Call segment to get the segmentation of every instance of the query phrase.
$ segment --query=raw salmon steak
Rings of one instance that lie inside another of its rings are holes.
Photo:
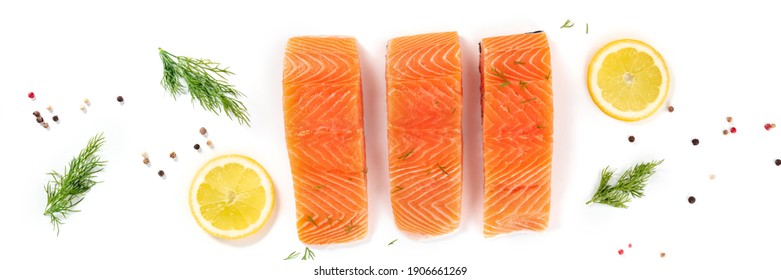
[[[368,213],[362,95],[358,51],[355,39],[346,37],[295,37],[288,40],[285,52],[283,79],[283,104],[286,138],[295,195],[298,238],[305,244],[327,244],[348,242],[364,238],[367,232]]]
[[[551,79],[550,51],[545,33],[533,33],[487,38],[482,40],[480,64],[482,96],[484,180],[484,235],[488,237],[523,230],[541,231],[548,227],[551,186],[551,165],[553,145],[553,97]]]
[[[445,32],[395,38],[388,42],[386,69],[386,99],[387,105],[390,183],[390,194],[393,212],[397,228],[414,237],[430,237],[448,233],[459,227],[461,212],[462,178],[462,134],[461,129],[462,83],[461,52],[457,32]]]

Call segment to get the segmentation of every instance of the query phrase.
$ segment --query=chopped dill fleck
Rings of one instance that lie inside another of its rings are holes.
[[[437,165],[440,170],[446,175],[450,175],[449,174],[445,169],[444,167],[438,164],[439,165]]]
[[[306,220],[314,225],[314,226],[319,227],[317,223],[315,221],[311,215],[308,215],[306,218]]]

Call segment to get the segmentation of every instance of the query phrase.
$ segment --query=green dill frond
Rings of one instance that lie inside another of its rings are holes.
[[[235,119],[242,124],[249,125],[249,117],[245,105],[237,98],[245,96],[226,80],[226,76],[234,74],[226,68],[221,68],[219,63],[206,59],[199,59],[173,55],[159,47],[159,55],[163,64],[163,77],[160,83],[166,91],[170,93],[172,97],[176,98],[189,92],[193,103],[197,102],[201,107],[218,115],[223,112],[231,119]]]
[[[604,168],[601,173],[600,184],[597,190],[591,199],[585,204],[595,203],[599,203],[608,205],[619,208],[627,208],[626,203],[630,202],[632,198],[640,198],[644,196],[644,189],[650,176],[655,174],[655,168],[661,164],[663,160],[658,161],[644,162],[638,164],[626,171],[619,177],[614,185],[609,184],[615,172],[608,167]]]
[[[291,260],[296,258],[301,254],[295,251],[294,251],[291,253],[285,258],[282,260]]]
[[[315,256],[314,252],[312,251],[307,247],[306,246],[302,260],[314,260]]]
[[[47,174],[52,177],[44,188],[47,198],[47,204],[43,214],[49,217],[54,228],[59,235],[60,226],[67,217],[71,214],[79,211],[74,208],[84,199],[84,195],[93,187],[98,183],[95,179],[97,173],[103,171],[106,162],[101,159],[96,153],[106,141],[102,133],[90,138],[85,148],[75,157],[71,160],[61,173],[53,170]]]
[[[561,29],[566,28],[570,28],[574,26],[574,22],[573,22],[568,19],[567,19],[565,23],[559,28]]]
[[[505,87],[510,85],[511,84],[509,80],[506,77],[504,71],[501,71],[497,69],[494,67],[491,68],[491,72],[490,74],[497,77],[501,79],[503,81],[500,83],[500,87]]]

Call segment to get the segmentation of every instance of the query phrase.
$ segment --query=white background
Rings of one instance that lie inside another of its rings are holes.
[[[124,4],[71,1],[4,1],[0,6],[0,196],[0,279],[203,278],[240,279],[316,279],[311,270],[319,266],[367,266],[405,269],[409,266],[467,266],[467,275],[442,279],[647,278],[695,276],[779,277],[781,169],[772,162],[781,156],[781,129],[764,131],[765,122],[781,122],[778,80],[781,59],[776,9],[749,1],[702,5],[642,1],[642,5],[619,1],[387,1],[268,1],[262,5],[225,1],[130,1]],[[291,252],[304,250],[296,235],[293,194],[282,121],[281,72],[285,41],[294,35],[354,35],[359,42],[363,76],[370,201],[370,229],[367,239],[345,246],[315,248],[316,261],[281,260]],[[389,204],[384,92],[384,47],[390,37],[451,30],[460,32],[464,71],[464,197],[462,226],[452,236],[428,241],[409,240],[395,228]],[[482,198],[477,44],[482,37],[526,32],[545,29],[551,45],[555,102],[555,136],[551,222],[548,232],[483,239],[481,228]],[[250,155],[266,167],[275,181],[278,205],[272,218],[260,234],[235,242],[217,240],[200,229],[188,211],[187,190],[197,168],[215,155],[235,152]],[[585,83],[586,68],[592,54],[606,43],[618,38],[638,38],[654,46],[666,58],[672,79],[669,101],[676,108],[674,114],[663,111],[640,123],[626,123],[606,117],[590,100]],[[245,93],[252,124],[251,129],[191,105],[186,97],[175,101],[162,91],[158,46],[180,55],[209,58],[223,63],[237,74],[229,80]],[[93,134],[103,131],[108,141],[101,153],[109,162],[97,185],[56,235],[43,212],[48,170],[61,170]],[[666,159],[647,187],[647,196],[622,209],[585,204],[596,187],[600,170],[608,164],[623,170],[635,162]],[[62,120],[47,131],[36,124],[32,112],[38,109],[49,121],[48,104]],[[205,125],[216,148],[195,152],[191,146],[207,141],[197,131]],[[727,116],[732,116],[739,133],[723,137]],[[85,97],[92,102],[85,114],[78,109]],[[142,165],[142,152],[150,154],[152,167]],[[572,29],[559,29],[567,18],[576,23]],[[114,101],[117,94],[126,97],[124,106]],[[702,143],[694,148],[689,141],[696,136]],[[33,90],[38,97],[33,102],[25,96]],[[165,180],[156,176],[159,169],[167,171]],[[686,201],[691,194],[698,199],[693,206]],[[176,150],[179,161],[166,157]],[[637,136],[634,145],[626,140],[629,135]]]

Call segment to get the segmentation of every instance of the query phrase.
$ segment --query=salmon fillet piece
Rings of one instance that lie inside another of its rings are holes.
[[[283,106],[287,146],[295,193],[297,226],[299,239],[305,244],[327,244],[348,242],[362,239],[367,234],[368,212],[365,149],[363,123],[363,106],[359,60],[356,39],[347,37],[295,37],[288,40],[285,52],[283,79]]]
[[[482,40],[480,64],[482,97],[484,180],[484,235],[488,237],[523,230],[541,231],[547,229],[549,219],[551,184],[551,165],[553,146],[553,97],[551,77],[550,51],[545,33],[532,33],[486,38]]]
[[[390,197],[396,225],[402,231],[414,237],[428,237],[446,234],[458,228],[461,215],[462,177],[462,135],[461,129],[462,83],[461,53],[457,32],[444,32],[401,37],[390,40],[387,47],[386,76],[386,93],[388,132],[390,185]]]

